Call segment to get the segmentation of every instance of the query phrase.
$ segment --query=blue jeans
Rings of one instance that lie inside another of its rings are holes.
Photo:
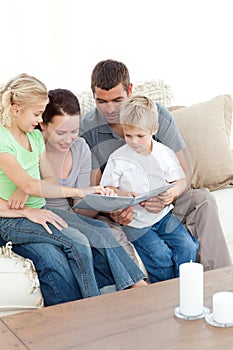
[[[80,291],[79,286],[70,268],[67,258],[61,248],[52,244],[44,243],[30,243],[26,244],[19,244],[13,245],[13,251],[17,254],[33,261],[35,267],[40,281],[40,287],[44,300],[44,305],[47,306],[71,301],[81,299],[82,295]],[[6,243],[0,236],[0,245],[5,245]]]
[[[146,277],[136,264],[129,256],[125,250],[116,240],[109,226],[101,221],[83,216],[70,211],[65,211],[58,209],[49,208],[54,212],[61,217],[68,223],[70,227],[77,229],[84,234],[87,238],[91,247],[97,249],[101,254],[106,259],[114,279],[114,283],[116,284],[116,289],[119,290],[125,289]],[[71,239],[75,239],[74,235]]]
[[[190,235],[190,234],[178,219],[170,212],[153,226],[144,228],[135,228],[128,226],[123,227],[123,229],[129,239],[135,247],[145,266],[148,272],[149,278],[152,283],[169,279],[174,278],[179,276],[179,265],[183,263],[196,260],[196,256],[199,245],[198,240]]]
[[[24,218],[15,218],[11,219],[5,218],[0,218],[0,235],[5,242],[12,241],[15,252],[25,257],[30,258],[34,263],[37,270],[38,270],[42,293],[44,297],[46,306],[61,302],[87,297],[98,295],[100,294],[100,288],[104,287],[106,283],[112,285],[114,282],[109,268],[105,259],[104,268],[104,273],[100,274],[100,263],[104,262],[100,253],[95,251],[95,257],[98,267],[94,271],[92,250],[89,245],[87,238],[76,230],[70,228],[60,231],[50,225],[53,234],[51,235],[40,225],[32,222]],[[68,237],[69,234],[76,235],[76,242]],[[96,279],[95,273],[99,274],[98,283]],[[55,295],[51,294],[51,290],[55,291]],[[68,292],[65,297],[65,290]]]

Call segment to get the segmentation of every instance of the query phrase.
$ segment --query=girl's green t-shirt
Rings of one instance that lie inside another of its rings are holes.
[[[0,153],[7,153],[11,154],[15,157],[19,164],[32,178],[40,180],[40,170],[39,166],[40,160],[40,155],[45,151],[45,146],[42,134],[39,130],[35,130],[26,134],[30,143],[31,149],[33,151],[29,151],[22,147],[15,139],[9,130],[1,125],[0,130]],[[0,197],[5,200],[9,199],[11,195],[17,187],[5,174],[2,170],[0,165]],[[42,208],[45,204],[45,200],[46,199],[34,196],[29,196],[28,200],[26,201],[25,205],[34,208]]]

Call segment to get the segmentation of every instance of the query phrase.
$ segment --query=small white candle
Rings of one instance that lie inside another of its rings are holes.
[[[218,292],[220,293],[215,293],[213,296],[213,318],[216,322],[221,323],[233,323],[233,293],[231,292]]]
[[[180,313],[185,316],[197,316],[203,314],[203,265],[199,263],[191,262],[189,263],[185,263],[180,265],[179,269],[180,275]]]

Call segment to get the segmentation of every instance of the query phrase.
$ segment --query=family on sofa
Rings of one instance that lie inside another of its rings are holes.
[[[48,101],[46,86],[37,79],[26,75],[10,81],[2,90],[0,154],[0,169],[1,187],[0,216],[0,225],[2,244],[13,240],[13,249],[16,253],[32,260],[36,267],[45,304],[49,305],[96,295],[107,292],[146,285],[145,276],[136,263],[138,258],[134,254],[134,245],[139,247],[138,252],[153,282],[176,276],[175,250],[163,240],[158,232],[154,232],[158,241],[167,244],[169,259],[155,249],[151,257],[151,236],[148,229],[136,240],[130,238],[121,228],[128,227],[134,218],[134,211],[132,207],[111,214],[107,217],[94,211],[71,211],[73,204],[86,193],[96,193],[115,196],[115,189],[107,187],[100,186],[102,174],[109,157],[115,150],[124,145],[129,135],[125,134],[119,119],[120,106],[134,93],[127,68],[123,63],[112,60],[105,60],[96,64],[91,77],[91,87],[96,106],[92,111],[82,116],[79,130],[79,109],[70,109],[62,98],[65,89],[58,89],[50,93]],[[187,228],[187,237],[194,237],[189,243],[198,240],[199,244],[196,260],[204,265],[205,270],[231,265],[231,260],[218,215],[218,209],[214,198],[209,191],[193,183],[192,165],[183,139],[168,109],[157,103],[156,108],[158,115],[158,130],[155,136],[156,141],[172,149],[175,153],[186,179],[186,188],[181,187],[178,178],[174,178],[175,186],[159,196],[142,203],[143,209],[155,215],[169,205],[175,206],[171,211]],[[155,276],[159,271],[167,268],[172,272],[168,277]],[[192,260],[196,247],[190,246],[190,255],[185,257],[186,261]],[[233,171],[228,179],[222,182],[224,186],[233,184]],[[141,139],[148,135],[138,132],[137,137]],[[43,132],[34,130],[39,123]],[[44,176],[47,180],[40,180],[39,170]],[[38,169],[38,158],[41,158],[41,168]],[[53,171],[60,185],[54,182]],[[51,160],[53,169],[49,173]],[[51,210],[44,209],[45,203]],[[46,153],[44,144],[42,134],[46,144]],[[180,246],[186,242],[179,242]]]

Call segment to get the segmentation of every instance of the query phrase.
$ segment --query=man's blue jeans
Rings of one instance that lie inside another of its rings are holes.
[[[46,305],[92,296],[101,294],[99,289],[107,284],[100,282],[103,276],[104,281],[108,280],[108,284],[112,285],[114,283],[110,269],[108,273],[104,272],[97,283],[95,272],[99,273],[100,267],[94,272],[92,251],[89,245],[87,238],[76,230],[70,228],[60,231],[50,225],[53,235],[48,234],[42,225],[36,224],[25,218],[16,218],[12,219],[4,218],[0,218],[0,235],[5,242],[12,240],[14,251],[23,256],[31,259],[34,263],[38,272],[41,283],[42,293],[44,297]],[[74,234],[80,238],[74,241],[63,233]],[[98,260],[98,265],[103,257],[96,251],[94,254]],[[55,295],[51,293],[51,289],[55,291]],[[108,267],[105,259],[105,268]],[[68,293],[65,297],[65,289]]]
[[[193,237],[190,234],[178,219],[170,212],[166,216],[152,226],[144,228],[135,228],[128,226],[123,227],[123,229],[130,241],[134,245],[146,268],[150,279],[152,283],[165,280],[179,276],[179,265],[183,263],[196,260],[196,256],[199,245],[198,241]]]

